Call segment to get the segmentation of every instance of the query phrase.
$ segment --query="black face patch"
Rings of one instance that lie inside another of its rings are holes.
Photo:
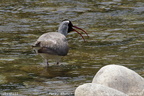
[[[74,30],[73,29],[73,27],[72,29],[73,25],[71,22],[72,21],[69,21],[68,28],[68,33]]]

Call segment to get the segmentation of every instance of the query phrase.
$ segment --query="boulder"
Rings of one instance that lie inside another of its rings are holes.
[[[130,96],[144,96],[144,78],[143,78],[138,74],[132,70],[129,69],[123,66],[117,65],[108,65],[103,67],[96,73],[96,74],[92,81],[92,83],[100,84],[117,90],[122,92]],[[94,95],[92,96],[96,96],[98,95]]]
[[[91,83],[87,83],[82,85],[81,85],[78,87],[77,88],[75,91],[75,96],[129,96],[119,91],[109,87],[103,85]]]

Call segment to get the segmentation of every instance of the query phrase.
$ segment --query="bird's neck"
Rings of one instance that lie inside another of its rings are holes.
[[[63,24],[61,24],[58,29],[58,32],[66,36],[67,36],[68,32],[68,26]]]

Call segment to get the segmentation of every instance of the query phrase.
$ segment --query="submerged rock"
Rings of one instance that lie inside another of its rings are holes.
[[[6,83],[7,81],[5,76],[1,75],[0,76],[0,84]]]
[[[102,67],[97,73],[94,78],[93,77],[92,83],[88,83],[81,85],[77,88],[75,92],[75,96],[144,96],[144,78],[142,77],[138,74],[132,70],[129,69],[123,66],[117,65],[108,65],[103,67]]]
[[[91,83],[88,83],[81,85],[77,88],[75,92],[75,96],[129,96],[119,91],[109,87],[103,85]]]

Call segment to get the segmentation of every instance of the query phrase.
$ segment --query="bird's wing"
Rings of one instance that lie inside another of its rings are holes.
[[[54,55],[64,56],[67,55],[69,49],[67,40],[65,36],[60,33],[54,32],[49,32],[51,33],[46,33],[40,36],[33,46],[33,48],[34,46],[36,50],[37,48],[37,52],[40,53],[44,53]]]

